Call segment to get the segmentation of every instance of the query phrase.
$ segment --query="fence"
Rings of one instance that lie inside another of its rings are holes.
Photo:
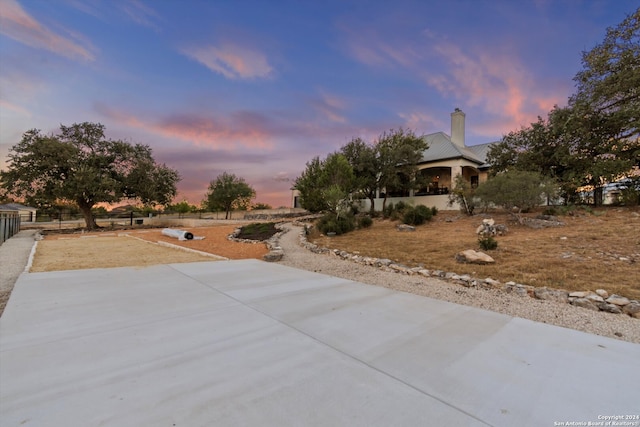
[[[20,231],[20,222],[21,222],[19,213],[16,211],[0,211],[0,244],[4,243],[8,239]]]

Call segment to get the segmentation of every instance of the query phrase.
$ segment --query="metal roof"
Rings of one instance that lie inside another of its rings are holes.
[[[461,147],[452,142],[450,136],[443,132],[438,132],[424,136],[429,148],[423,152],[422,162],[425,163],[458,158],[463,158],[478,164],[480,168],[489,166],[486,162],[486,157],[488,150],[492,143],[488,143],[472,146]]]

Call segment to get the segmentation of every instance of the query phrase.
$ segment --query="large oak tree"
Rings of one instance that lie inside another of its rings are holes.
[[[85,122],[67,127],[61,124],[59,133],[47,135],[36,129],[25,132],[21,141],[10,149],[7,171],[0,172],[0,185],[7,193],[39,206],[63,202],[75,203],[83,214],[88,230],[98,228],[91,210],[98,203],[116,203],[124,199],[135,199],[145,204],[168,204],[176,196],[176,185],[180,178],[177,171],[155,161],[150,146],[105,139],[105,128],[102,124]]]

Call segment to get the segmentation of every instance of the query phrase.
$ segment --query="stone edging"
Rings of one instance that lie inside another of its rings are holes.
[[[240,239],[236,237],[241,233],[241,228],[236,228],[233,233],[227,236],[228,240],[236,242],[257,244],[255,243],[265,243],[269,251],[263,258],[265,261],[272,262],[280,261],[284,257],[284,252],[279,245],[279,239],[286,231],[283,227],[284,223],[279,223],[274,226],[281,231],[275,234],[265,241],[246,239]]]
[[[324,254],[365,265],[372,266],[384,271],[410,275],[418,275],[426,277],[434,277],[467,287],[486,289],[495,289],[525,297],[529,297],[542,300],[549,300],[566,303],[591,310],[619,314],[623,313],[635,318],[640,318],[640,302],[636,300],[630,300],[624,297],[613,294],[609,295],[607,291],[599,289],[594,292],[590,291],[572,292],[544,287],[539,288],[510,281],[503,284],[491,278],[482,279],[439,270],[431,270],[420,267],[409,267],[388,259],[382,259],[358,255],[339,250],[322,247],[308,241],[306,237],[309,228],[307,224],[296,221],[292,224],[303,227],[300,234],[300,244],[306,249],[317,254]]]

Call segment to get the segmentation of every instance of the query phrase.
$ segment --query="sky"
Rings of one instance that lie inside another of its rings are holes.
[[[420,135],[442,131],[450,134],[450,113],[460,107],[466,114],[466,144],[493,142],[547,114],[555,105],[565,105],[575,88],[573,77],[581,68],[581,54],[602,41],[608,27],[616,26],[639,5],[635,0],[414,0],[295,0],[0,0],[0,168],[6,169],[9,149],[20,141],[23,133],[35,128],[48,135],[74,123],[95,122],[105,125],[107,137],[152,146],[154,159],[180,171],[177,202],[185,200],[197,205],[204,199],[210,182],[225,171],[242,178],[257,191],[255,202],[290,207],[294,180],[314,156],[324,158],[358,136],[372,144],[381,133],[402,127]]]

